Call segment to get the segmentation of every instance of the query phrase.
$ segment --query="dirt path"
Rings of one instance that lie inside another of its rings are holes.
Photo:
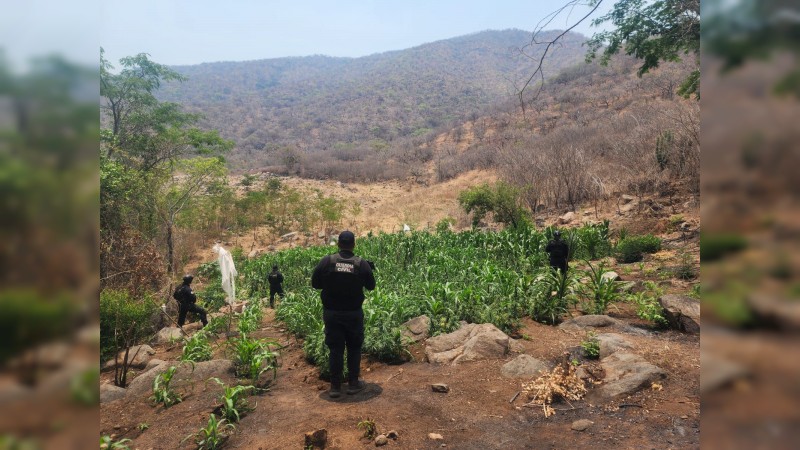
[[[226,448],[249,449],[302,449],[304,433],[325,427],[329,432],[328,448],[347,449],[374,447],[372,443],[362,439],[357,424],[367,418],[374,420],[380,433],[395,429],[400,437],[386,446],[392,448],[415,449],[448,448],[471,449],[578,448],[699,448],[699,337],[668,331],[642,336],[627,336],[636,344],[637,352],[669,373],[661,391],[648,389],[606,405],[593,405],[585,401],[573,402],[574,409],[559,403],[557,415],[545,419],[540,408],[522,407],[525,399],[519,398],[512,404],[508,402],[520,389],[521,381],[500,376],[501,365],[516,356],[513,352],[503,360],[478,361],[455,366],[432,365],[422,361],[423,349],[419,346],[411,348],[416,360],[400,365],[388,365],[366,359],[362,362],[362,375],[369,385],[363,393],[331,401],[327,395],[328,384],[319,379],[317,370],[304,360],[301,346],[294,338],[283,333],[268,309],[262,328],[255,336],[273,338],[288,346],[283,350],[277,380],[270,392],[250,398],[256,408],[242,419]],[[101,405],[101,433],[134,439],[132,448],[143,449],[193,448],[190,440],[180,441],[206,424],[220,390],[215,383],[195,383],[185,401],[168,409],[152,406],[145,397],[131,401],[122,400]],[[584,336],[526,320],[520,334],[532,338],[519,340],[528,355],[555,362],[563,352],[576,349]],[[571,422],[582,418],[591,419],[595,423],[585,432],[571,431]],[[157,358],[167,360],[176,359],[180,348],[157,348]],[[433,393],[429,384],[442,382],[451,386],[448,394]],[[634,325],[638,322],[624,310],[614,314]],[[444,441],[428,440],[428,433],[440,433]],[[235,382],[231,374],[220,374],[225,383]],[[144,431],[137,429],[142,422],[149,426]],[[222,349],[218,349],[214,357],[222,357]]]

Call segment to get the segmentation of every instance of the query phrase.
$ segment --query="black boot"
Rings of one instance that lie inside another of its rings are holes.
[[[331,387],[329,391],[329,397],[332,398],[339,398],[341,395],[341,383],[339,383],[331,382]]]
[[[352,381],[352,379],[349,383],[347,391],[348,396],[349,395],[353,395],[358,393],[364,390],[366,386],[366,383],[362,380],[358,380]]]

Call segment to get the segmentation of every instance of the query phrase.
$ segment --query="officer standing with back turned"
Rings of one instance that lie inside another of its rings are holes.
[[[330,349],[330,358],[331,387],[329,393],[331,398],[341,397],[341,391],[344,351],[346,347],[349,376],[347,394],[356,394],[365,388],[365,382],[359,379],[360,370],[361,350],[364,338],[364,317],[362,307],[364,299],[364,289],[371,290],[375,289],[375,280],[370,262],[354,254],[355,236],[351,231],[344,231],[339,235],[338,242],[339,252],[323,257],[313,272],[311,281],[313,288],[322,290],[321,297],[323,308],[325,343]]]

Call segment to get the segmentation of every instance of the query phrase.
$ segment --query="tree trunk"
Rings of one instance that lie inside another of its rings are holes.
[[[167,259],[168,267],[168,272],[170,275],[174,275],[174,253],[173,230],[173,225],[170,221],[167,225],[167,239],[168,255]]]

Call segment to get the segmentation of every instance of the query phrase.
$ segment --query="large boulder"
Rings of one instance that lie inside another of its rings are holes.
[[[617,352],[602,360],[601,366],[605,373],[602,385],[594,392],[601,397],[607,399],[622,395],[631,394],[643,388],[649,387],[652,382],[665,378],[666,374],[662,369],[650,363],[638,355],[622,352]]]
[[[679,295],[669,294],[660,297],[659,302],[664,310],[664,316],[672,327],[689,333],[700,334],[700,305],[699,301],[690,297]]]
[[[127,396],[133,395],[137,396],[150,395],[153,381],[156,377],[173,365],[177,367],[171,386],[176,387],[182,387],[192,383],[203,382],[211,377],[221,377],[233,370],[233,362],[229,360],[212,360],[196,363],[193,365],[189,363],[182,363],[175,361],[166,361],[139,375],[131,381],[127,389]]]
[[[116,400],[125,396],[126,394],[126,389],[119,387],[109,383],[104,383],[99,385],[100,401],[102,403],[107,403]]]
[[[153,348],[148,345],[144,344],[131,347],[128,352],[128,366],[134,368],[145,368],[156,352]],[[117,361],[124,366],[125,358],[125,350],[118,353],[117,357],[107,361],[103,368],[106,369],[112,369],[117,365]]]
[[[701,350],[700,359],[700,390],[701,394],[707,393],[724,387],[740,379],[748,377],[750,375],[748,370],[742,366],[710,352]]]
[[[181,339],[184,334],[180,328],[176,327],[165,327],[158,332],[155,337],[155,342],[158,344],[169,344]]]
[[[575,217],[575,213],[571,211],[570,211],[559,217],[559,223],[562,224],[568,224],[573,221]]]
[[[631,350],[634,346],[631,342],[621,335],[614,333],[605,333],[595,336],[599,342],[599,354],[600,358],[605,358],[621,350]]]
[[[756,317],[763,322],[776,326],[781,329],[794,331],[795,330],[800,330],[800,302],[785,299],[767,294],[759,293],[748,295],[747,302],[748,306]]]
[[[526,354],[522,354],[502,366],[501,373],[504,377],[511,378],[524,378],[529,379],[538,376],[541,372],[545,372],[550,369],[549,364]]]
[[[427,340],[426,353],[429,362],[436,363],[446,363],[457,364],[463,362],[494,358],[501,358],[509,353],[510,340],[508,336],[492,324],[466,324],[454,332],[434,337]]]
[[[408,321],[401,325],[402,335],[413,342],[418,342],[428,338],[431,322],[429,317],[425,315],[421,315]]]
[[[602,274],[601,277],[604,280],[608,280],[614,282],[614,281],[618,281],[620,280],[620,276],[617,272],[613,271],[607,271]]]

